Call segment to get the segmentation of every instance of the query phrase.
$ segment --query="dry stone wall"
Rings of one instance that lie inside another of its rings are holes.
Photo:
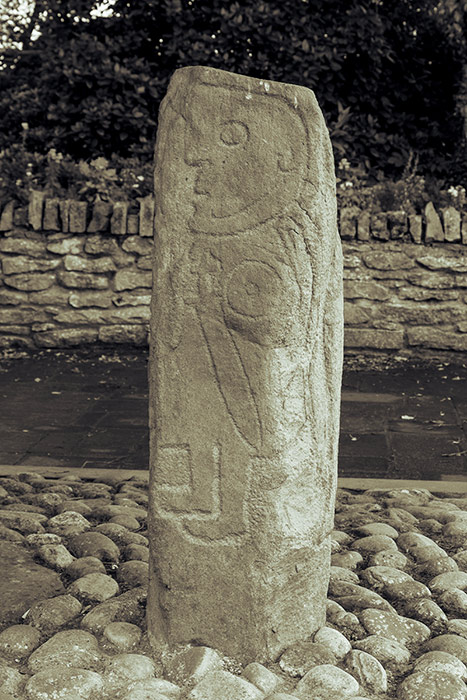
[[[88,204],[84,202],[47,199],[43,193],[35,192],[26,208],[15,206],[13,202],[4,205],[0,215],[0,347],[67,347],[93,343],[124,343],[145,345],[148,341],[149,309],[152,280],[152,225],[154,206],[151,198],[140,200],[136,207],[125,202]],[[340,229],[344,252],[345,344],[347,353],[362,349],[416,352],[428,350],[467,351],[467,215],[451,207],[439,212],[430,202],[422,215],[407,215],[403,212],[389,212],[373,215],[353,207],[340,210]]]

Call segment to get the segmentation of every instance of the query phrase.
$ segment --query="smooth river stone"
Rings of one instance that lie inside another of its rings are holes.
[[[342,251],[337,229],[333,158],[328,132],[313,93],[306,88],[195,66],[176,70],[161,107],[156,148],[155,196],[158,202],[155,225],[157,236],[151,328],[150,389],[151,481],[149,492],[150,580],[148,599],[148,632],[153,647],[161,649],[192,641],[217,649],[243,663],[275,659],[286,647],[309,636],[324,624],[336,485],[339,405],[342,362]]]

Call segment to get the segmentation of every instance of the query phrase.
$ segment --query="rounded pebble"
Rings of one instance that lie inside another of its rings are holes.
[[[397,694],[397,700],[465,700],[465,684],[460,680],[452,675],[440,672],[423,672],[419,671],[412,674],[403,680],[398,689]]]
[[[346,668],[357,681],[373,693],[379,694],[387,692],[387,675],[385,670],[381,663],[372,655],[362,650],[357,650],[353,649],[345,658],[345,664]]]
[[[120,514],[122,515],[117,515],[112,517],[108,522],[114,524],[118,524],[124,527],[130,531],[136,531],[140,529],[140,524],[138,520],[132,516],[128,515]]]
[[[95,557],[103,561],[118,562],[120,554],[119,550],[115,543],[108,537],[100,532],[89,531],[74,536],[69,539],[69,547],[71,551],[75,556],[80,557],[90,556]]]
[[[428,640],[424,646],[424,651],[433,651],[435,650],[444,651],[453,655],[460,659],[463,663],[467,664],[467,639],[454,634],[443,634]]]
[[[41,560],[46,564],[56,570],[61,570],[65,569],[72,564],[75,559],[64,545],[60,544],[44,544],[38,548],[37,553]]]
[[[282,670],[294,677],[303,677],[310,668],[320,665],[330,664],[334,664],[336,660],[335,654],[325,645],[307,640],[302,642],[297,642],[284,652],[280,658],[279,665]]]
[[[96,557],[86,556],[74,560],[66,569],[66,574],[72,579],[78,579],[90,573],[106,573],[105,567],[102,561]]]
[[[28,667],[31,673],[38,673],[54,666],[62,666],[68,668],[77,668],[98,671],[103,667],[103,658],[99,648],[97,638],[85,630],[74,629],[72,630],[65,630],[57,633],[36,649],[29,658]]]
[[[30,625],[24,624],[22,625],[14,625],[7,628],[0,632],[0,654],[12,660],[22,659],[30,655],[38,645],[40,640],[40,633],[38,629]]]
[[[91,528],[91,523],[80,513],[68,510],[57,515],[49,519],[47,526],[48,531],[63,536],[77,535]]]
[[[129,686],[129,690],[123,695],[122,700],[179,700],[182,689],[166,680],[157,678],[151,678],[134,683]]]
[[[399,536],[399,532],[393,527],[385,523],[376,522],[374,523],[370,523],[367,525],[362,526],[357,529],[357,533],[363,537],[368,536],[379,535],[383,535],[395,539]],[[382,551],[388,551],[387,549]]]
[[[326,647],[339,659],[344,657],[351,649],[351,644],[342,633],[332,628],[324,626],[317,631],[314,636],[313,641]]]
[[[369,535],[369,536],[358,539],[352,543],[351,548],[358,551],[363,555],[371,555],[381,551],[386,551],[392,549],[397,551],[397,546],[393,539],[385,535]]]
[[[127,681],[138,681],[153,678],[155,674],[155,666],[153,661],[148,657],[141,654],[134,654],[126,653],[116,655],[108,659],[106,663],[105,672],[108,681],[115,683]]]
[[[103,631],[103,636],[114,648],[120,652],[128,652],[135,648],[139,644],[141,637],[141,631],[139,627],[133,624],[125,622],[112,622],[105,627]]]
[[[111,598],[119,593],[119,585],[112,577],[102,573],[93,572],[75,580],[68,588],[69,593],[84,602],[93,603],[99,603]]]
[[[124,589],[129,589],[147,584],[148,578],[148,563],[140,560],[136,560],[134,561],[128,561],[121,564],[117,571],[117,579]]]
[[[373,656],[384,666],[400,668],[403,665],[408,664],[410,657],[410,653],[404,645],[392,639],[389,639],[379,635],[371,635],[363,639],[354,642],[354,646],[359,649],[365,651]]]
[[[448,653],[440,651],[432,651],[424,654],[414,661],[414,671],[429,671],[436,672],[440,671],[457,677],[463,680],[467,680],[467,666],[456,657]]]
[[[467,618],[467,593],[463,590],[456,588],[444,592],[438,599],[440,605],[448,614]]]
[[[385,566],[395,568],[402,570],[408,565],[408,559],[403,553],[392,549],[390,550],[383,550],[372,555],[368,561],[368,566]]]
[[[0,660],[0,689],[6,693],[9,693],[16,698],[21,696],[21,692],[26,679],[24,675],[19,673],[17,669],[13,668],[7,663],[4,661]]]
[[[462,590],[467,589],[467,573],[462,571],[453,571],[438,575],[429,581],[428,586],[434,594],[441,594],[454,588],[460,589]]]
[[[149,561],[149,548],[146,546],[138,544],[130,544],[123,548],[122,555],[125,561],[136,560],[147,562]]]
[[[356,679],[352,675],[333,665],[324,664],[310,669],[297,685],[295,691],[299,698],[306,698],[311,697],[315,700],[329,700],[329,697],[338,696],[340,699],[356,695],[359,689],[359,685]]]
[[[61,627],[70,622],[80,613],[82,607],[80,602],[71,595],[66,594],[34,603],[28,612],[27,619],[32,625],[36,627],[45,635],[49,635],[59,630]]]
[[[85,700],[93,697],[102,691],[104,685],[103,680],[101,675],[95,672],[83,669],[60,667],[42,671],[32,676],[26,684],[27,700],[48,700],[49,698],[55,700],[74,700],[78,698]]]

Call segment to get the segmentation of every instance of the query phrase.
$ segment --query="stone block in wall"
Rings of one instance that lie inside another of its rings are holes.
[[[84,328],[79,328],[75,329],[60,329],[34,333],[33,336],[36,344],[40,347],[69,347],[96,342],[98,337],[98,332],[96,329]]]
[[[34,343],[31,338],[26,336],[12,335],[6,335],[4,336],[0,336],[0,348],[10,348],[14,347],[19,348],[34,348]]]
[[[446,208],[442,212],[443,217],[444,237],[445,241],[450,242],[459,242],[461,239],[461,215],[459,211],[451,206]]]
[[[94,307],[107,308],[112,305],[112,300],[111,295],[100,292],[92,292],[85,291],[81,292],[71,292],[68,298],[68,302],[73,308]]]
[[[426,223],[425,234],[425,243],[440,241],[444,241],[444,232],[440,218],[432,202],[429,202],[425,207],[425,219]]]
[[[134,345],[146,345],[148,342],[148,329],[146,326],[138,325],[111,325],[109,326],[104,326],[99,329],[98,339],[102,342],[107,343],[128,343]]]
[[[453,275],[449,276],[441,274],[433,274],[428,276],[426,272],[410,273],[407,279],[413,285],[435,289],[453,289],[456,285],[456,280]]]
[[[47,320],[47,314],[32,308],[22,308],[14,307],[12,308],[0,309],[0,324],[6,324],[25,325],[30,324],[36,321],[42,321]]]
[[[114,256],[119,250],[118,242],[114,239],[109,237],[103,237],[98,235],[94,235],[87,238],[84,245],[84,249],[86,253],[94,255],[106,254]]]
[[[50,252],[60,255],[74,254],[74,255],[78,254],[82,251],[84,243],[83,237],[64,236],[60,233],[56,239],[54,236],[48,237],[47,250]]]
[[[47,306],[47,310],[49,309],[51,304],[54,308],[68,305],[69,291],[56,285],[54,285],[46,290],[30,293],[28,297],[30,303],[32,303]]]
[[[0,306],[17,306],[24,303],[28,301],[28,295],[23,292],[14,291],[7,289],[0,289]]]
[[[27,254],[32,257],[42,257],[46,252],[46,246],[44,241],[32,240],[25,237],[12,237],[8,238],[0,238],[0,252],[5,253]]]
[[[380,213],[378,214],[373,214],[371,217],[370,228],[372,237],[376,239],[385,241],[389,240],[389,233],[387,215],[386,213]]]
[[[408,230],[408,221],[406,212],[402,211],[388,211],[387,214],[388,227],[389,229],[391,239],[401,239],[407,236]]]
[[[29,196],[28,219],[30,226],[35,230],[41,230],[42,226],[43,214],[45,197],[45,193],[31,189]]]
[[[140,209],[139,216],[139,234],[143,237],[153,237],[154,233],[154,216],[155,206],[154,199],[151,195],[144,198],[139,198]]]
[[[357,220],[361,212],[359,208],[354,206],[350,207],[344,207],[339,210],[339,229],[340,235],[343,240],[350,240],[355,239],[357,231]]]
[[[138,269],[145,270],[152,270],[153,264],[153,259],[152,255],[147,255],[149,256],[144,256],[140,257],[136,264]]]
[[[370,241],[370,215],[368,211],[363,211],[359,216],[357,222],[357,239],[360,241]]]
[[[467,214],[464,213],[462,216],[461,231],[461,240],[462,244],[467,245]]]
[[[111,257],[104,257],[95,259],[91,259],[76,255],[66,255],[64,259],[64,263],[66,271],[74,271],[96,273],[114,272],[117,269]]]
[[[392,349],[397,349],[402,347],[404,343],[404,331],[384,330],[346,328],[344,332],[344,347],[362,347],[385,350]]]
[[[151,295],[149,294],[144,295],[140,294],[136,294],[131,292],[124,292],[121,294],[115,295],[112,300],[113,304],[118,307],[125,306],[131,306],[150,305],[151,301]]]
[[[22,274],[10,275],[4,278],[5,285],[19,290],[28,291],[38,291],[46,289],[52,286],[55,281],[55,275],[50,273],[24,273]]]
[[[61,285],[69,288],[96,289],[104,289],[109,287],[109,279],[101,275],[89,273],[66,271],[60,271],[56,274]]]
[[[130,234],[134,235],[138,234],[139,230],[139,216],[136,214],[128,214],[127,221],[127,233]]]
[[[418,264],[433,271],[449,271],[459,273],[467,272],[467,255],[463,254],[457,255],[446,254],[440,253],[439,248],[435,255],[431,253],[418,255],[416,259]]]
[[[50,199],[46,199],[44,205],[44,210],[43,221],[42,226],[44,231],[61,231],[61,224],[59,214],[59,200],[54,198]]]
[[[453,332],[447,332],[433,328],[431,325],[426,327],[414,327],[407,330],[407,337],[409,346],[416,346],[434,349],[442,349],[460,351],[467,351],[467,335]]]
[[[89,324],[139,323],[144,323],[149,321],[150,315],[150,308],[147,306],[136,307],[128,306],[127,307],[107,309],[91,308],[84,308],[69,310],[61,310],[54,314],[54,320],[58,323],[63,323],[72,325]]]
[[[120,270],[115,274],[114,283],[114,287],[116,291],[121,291],[139,288],[152,288],[152,273],[148,272],[132,270]]]
[[[69,233],[69,220],[70,200],[59,200],[59,210],[61,225],[61,231],[65,233]]]
[[[133,252],[143,256],[151,254],[153,249],[153,244],[152,239],[145,239],[138,236],[129,236],[122,242],[122,249],[127,252]]]
[[[459,292],[453,289],[433,289],[409,286],[401,288],[398,291],[399,298],[404,299],[409,299],[415,301],[426,301],[430,300],[447,301],[455,300],[459,298]]]
[[[457,326],[458,330],[463,333],[467,333],[467,321],[464,321],[457,324]]]
[[[346,325],[359,325],[367,323],[371,318],[371,310],[360,305],[356,303],[352,303],[346,302],[344,305],[344,321]]]
[[[112,215],[110,221],[110,229],[112,234],[117,235],[125,235],[127,232],[127,220],[129,205],[127,202],[122,201],[114,202]]]
[[[385,301],[390,295],[389,290],[384,286],[375,282],[369,281],[363,281],[353,280],[344,282],[344,299],[352,299],[361,298],[373,300],[378,300]]]
[[[421,215],[410,214],[408,218],[409,224],[409,231],[412,241],[417,244],[421,244],[422,240],[423,224]]]
[[[91,219],[87,227],[87,232],[90,233],[105,232],[109,230],[110,222],[113,206],[111,203],[98,201],[93,204]]]
[[[14,212],[16,204],[14,200],[7,202],[2,211],[0,218],[0,231],[8,231],[13,229],[14,225]]]
[[[14,209],[14,227],[24,227],[28,225],[28,207],[19,207]]]
[[[61,260],[52,260],[48,259],[32,258],[21,255],[16,256],[6,257],[3,258],[3,272],[7,275],[21,273],[50,271],[56,268],[61,264]]]
[[[4,335],[6,334],[15,336],[29,335],[30,331],[29,329],[29,325],[22,326],[18,325],[0,325],[0,334]]]
[[[362,257],[365,264],[368,268],[387,271],[413,268],[415,264],[414,260],[405,253],[406,252],[389,250],[384,249],[384,251],[376,250],[364,253]]]
[[[68,213],[69,221],[69,225],[68,229],[70,233],[82,233],[86,232],[87,216],[87,210],[88,206],[86,202],[74,200],[70,200]]]

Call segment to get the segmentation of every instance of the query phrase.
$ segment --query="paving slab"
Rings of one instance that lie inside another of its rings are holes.
[[[125,349],[65,351],[47,350],[31,353],[21,351],[0,355],[0,464],[24,468],[109,469],[133,469],[145,471],[148,467],[148,419],[147,350]],[[467,483],[467,356],[461,354],[448,362],[436,359],[375,361],[366,357],[348,358],[344,361],[339,468],[340,478],[364,478],[425,480]]]

